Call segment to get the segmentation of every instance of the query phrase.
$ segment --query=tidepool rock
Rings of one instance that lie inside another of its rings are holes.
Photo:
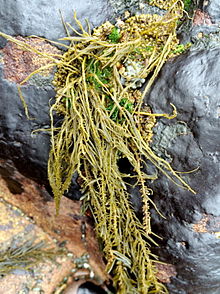
[[[152,218],[154,230],[164,239],[159,248],[155,250],[163,260],[175,266],[176,277],[172,278],[169,286],[170,294],[220,294],[220,288],[220,228],[219,157],[219,123],[220,103],[219,99],[220,85],[219,81],[220,71],[220,50],[215,45],[211,49],[209,46],[199,47],[179,57],[165,65],[146,100],[156,112],[172,112],[171,103],[176,105],[178,112],[178,118],[172,121],[159,120],[155,135],[153,146],[155,152],[169,161],[176,170],[183,171],[196,170],[192,173],[181,175],[198,194],[195,195],[178,187],[163,176],[152,184],[154,191],[154,200],[160,210],[167,219],[162,219],[152,210]],[[4,66],[1,62],[0,67],[0,158],[11,159],[21,173],[34,179],[48,188],[47,175],[47,163],[50,140],[47,132],[31,132],[37,129],[48,128],[50,124],[49,113],[49,101],[56,94],[46,78],[37,79],[22,87],[22,92],[27,103],[33,120],[27,120],[22,103],[18,95],[16,81],[5,77]],[[80,21],[86,17],[93,26],[97,26],[116,15],[118,1],[97,0],[77,1],[64,0],[60,1],[26,1],[22,0],[8,1],[0,0],[0,31],[16,36],[38,35],[53,40],[66,35],[59,16],[59,8],[65,21],[74,22],[72,17],[74,8]],[[219,5],[217,0],[211,0],[207,8],[213,22],[218,20],[218,16],[215,12]],[[19,194],[22,188],[12,181],[7,183],[14,194]],[[214,33],[218,41],[217,26],[205,26],[202,32]],[[138,1],[132,1],[120,0],[125,10],[129,7],[128,3],[137,5]],[[76,182],[73,187],[74,198],[79,198],[80,194]],[[5,47],[6,41],[0,38],[0,47]],[[4,177],[10,178],[2,168],[0,172]],[[137,211],[140,205],[140,200],[134,195],[137,200]],[[202,29],[197,27],[195,35]],[[5,57],[0,56],[0,61]]]
[[[45,178],[47,178],[46,170],[49,148],[49,135],[45,132],[39,132],[35,134],[31,134],[33,130],[44,127],[49,127],[50,123],[48,114],[49,108],[49,99],[54,96],[54,90],[49,86],[45,87],[27,86],[22,87],[22,92],[27,104],[29,105],[30,114],[35,120],[28,120],[25,115],[23,106],[18,94],[18,90],[16,84],[7,80],[3,77],[3,65],[0,68],[0,149],[0,158],[11,159],[22,173],[35,179],[41,183],[45,182]]]
[[[98,0],[94,2],[93,0],[80,1],[76,0],[51,0],[49,3],[47,0],[31,1],[21,0],[15,1],[11,1],[0,0],[0,30],[6,34],[27,36],[31,35],[35,35],[47,38],[52,40],[56,40],[66,35],[61,16],[61,14],[65,22],[70,22],[75,28],[73,17],[74,11],[76,11],[78,19],[84,22],[87,18],[92,27],[100,25],[105,21],[111,19],[112,13],[113,11],[107,0]]]
[[[220,12],[219,14],[220,8],[220,2],[217,0],[212,0],[210,1],[204,1],[204,9],[208,12],[211,17],[211,19],[215,22],[220,23]]]
[[[160,119],[155,130],[155,137],[152,147],[157,154],[170,162],[173,168],[178,171],[191,172],[180,174],[185,181],[196,191],[195,195],[189,191],[180,188],[165,177],[161,175],[151,186],[154,191],[154,200],[160,212],[167,218],[163,219],[152,210],[153,228],[163,239],[156,250],[161,259],[174,265],[177,273],[176,277],[172,278],[169,286],[170,294],[220,294],[220,167],[220,84],[219,80],[220,70],[220,48],[205,50],[191,51],[178,57],[164,66],[150,93],[146,98],[146,102],[152,107],[154,112],[163,113],[172,113],[171,102],[176,106],[178,113],[177,118],[172,120]]]
[[[49,109],[50,99],[54,97],[55,93],[51,85],[52,76],[46,77],[41,77],[37,76],[28,83],[22,87],[22,93],[30,111],[30,116],[35,119],[28,120],[25,114],[23,105],[18,95],[17,84],[34,69],[32,64],[37,60],[30,53],[23,51],[18,52],[18,50],[12,46],[6,49],[6,40],[0,37],[0,47],[4,48],[0,53],[0,158],[10,159],[23,174],[46,186],[50,190],[47,179],[47,164],[50,141],[48,131],[32,133],[35,129],[49,128],[50,124]],[[111,19],[113,10],[106,0],[92,1],[73,1],[67,0],[59,1],[53,0],[49,2],[44,0],[38,1],[8,1],[0,0],[0,31],[13,36],[24,36],[35,35],[47,38],[51,40],[55,40],[66,35],[64,27],[61,20],[60,11],[64,20],[71,23],[75,27],[73,18],[74,10],[76,11],[78,19],[83,22],[87,18],[92,27],[100,25],[105,21]],[[73,180],[72,191],[75,198],[80,198],[80,193],[73,187],[78,186]]]

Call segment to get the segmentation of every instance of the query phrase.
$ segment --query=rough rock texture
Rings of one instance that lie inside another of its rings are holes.
[[[156,153],[171,162],[174,169],[180,171],[188,171],[199,168],[191,173],[181,175],[198,194],[195,195],[178,187],[165,177],[160,175],[160,179],[153,183],[152,187],[155,192],[154,200],[158,208],[167,219],[163,219],[153,212],[153,218],[154,230],[164,239],[157,253],[166,261],[174,265],[178,275],[171,279],[171,284],[169,285],[170,293],[187,294],[220,294],[220,242],[219,237],[220,233],[220,146],[219,142],[220,134],[220,84],[219,80],[220,70],[220,50],[217,48],[212,50],[192,51],[182,55],[165,65],[146,100],[153,108],[154,112],[171,112],[170,102],[177,106],[178,114],[177,118],[172,121],[161,119],[155,131],[156,135],[153,146]]]
[[[194,3],[194,11],[190,13],[191,18],[186,18],[184,24],[179,27],[178,34],[181,43],[185,44],[189,42],[194,44],[196,43],[199,48],[203,47],[204,44],[209,47],[212,47],[214,42],[214,47],[219,46],[219,19],[215,16],[219,16],[220,6],[216,3],[219,1],[211,0],[210,1],[204,0],[191,1]],[[214,6],[214,12],[212,11]],[[209,40],[212,39],[212,42]]]
[[[219,127],[220,103],[219,98],[220,86],[219,82],[220,70],[219,29],[215,23],[219,23],[219,0],[200,1],[200,8],[193,31],[185,33],[185,42],[196,38],[194,50],[179,57],[164,67],[148,98],[155,111],[162,112],[171,112],[170,102],[175,104],[179,113],[177,119],[172,121],[160,120],[156,131],[157,137],[154,143],[155,152],[172,162],[173,167],[181,171],[187,171],[200,167],[196,172],[182,175],[198,193],[194,195],[177,187],[164,177],[154,183],[155,201],[160,211],[166,216],[166,220],[162,219],[153,211],[153,223],[155,231],[164,238],[160,248],[155,250],[160,257],[170,264],[170,269],[161,268],[167,275],[167,282],[172,281],[169,285],[170,294],[220,294],[220,243],[219,239],[220,233],[219,156]],[[49,83],[50,77],[38,77],[29,84],[22,87],[22,92],[30,110],[30,115],[35,120],[28,120],[25,115],[24,108],[18,95],[17,86],[14,79],[9,78],[11,66],[8,71],[8,80],[3,72],[4,52],[0,51],[0,158],[6,158],[12,160],[18,169],[23,174],[46,186],[48,191],[47,174],[47,163],[49,148],[49,135],[45,132],[31,133],[36,129],[49,127],[50,123],[48,112],[50,98],[54,97],[55,93]],[[58,1],[26,1],[22,0],[14,1],[0,0],[0,30],[8,34],[25,36],[30,35],[36,35],[55,40],[65,35],[58,10],[61,10],[64,20],[73,23],[72,17],[74,8],[80,21],[87,17],[93,27],[111,19],[116,13],[119,1],[110,0],[113,9],[106,0],[88,1],[68,0]],[[14,170],[9,167],[1,166],[0,172],[10,191],[14,196],[10,199],[19,199],[25,189],[13,176]],[[71,192],[76,200],[80,195],[77,184],[73,183]],[[132,2],[137,6],[138,1],[121,0],[122,5],[126,10]],[[140,206],[140,200],[134,191],[134,203],[136,198],[137,211]],[[6,41],[0,38],[0,47],[5,47]],[[203,39],[199,37],[201,33],[212,37]],[[83,293],[93,293],[82,288]],[[44,194],[47,200],[48,195],[46,190]]]
[[[204,1],[205,4],[208,3],[206,4],[208,5],[204,5],[204,9],[208,12],[211,17],[211,18],[214,22],[218,22],[219,24],[220,20],[220,12],[219,14],[220,8],[220,2],[217,0],[213,0],[209,1]]]
[[[101,283],[108,278],[104,272],[104,264],[98,248],[98,244],[89,218],[80,214],[80,205],[79,201],[72,201],[63,197],[59,216],[55,216],[55,208],[53,200],[46,190],[32,181],[22,176],[9,161],[0,160],[0,169],[4,171],[7,170],[8,174],[4,173],[0,178],[0,241],[1,251],[19,244],[23,244],[28,240],[36,239],[37,242],[42,241],[55,250],[66,248],[65,254],[57,260],[60,264],[45,261],[41,264],[37,264],[33,269],[32,273],[23,270],[17,271],[0,279],[0,294],[31,293],[42,293],[51,294],[56,288],[58,294],[61,287],[63,290],[71,283],[76,289],[72,294],[76,294],[78,288],[84,281],[93,279],[97,283]],[[74,282],[75,278],[79,279],[79,283]],[[62,281],[65,277],[65,283]],[[103,290],[97,286],[97,289]]]
[[[73,17],[74,10],[77,12],[77,17],[82,21],[87,18],[92,26],[98,26],[108,19],[110,19],[112,14],[112,8],[108,5],[107,0],[99,0],[95,1],[91,0],[80,1],[76,0],[51,0],[49,3],[47,0],[29,1],[25,0],[13,1],[0,0],[0,30],[5,33],[12,35],[23,35],[21,36],[37,35],[48,39],[55,40],[64,36],[66,33],[61,20],[60,13],[62,14],[64,21],[74,24]]]
[[[145,0],[109,0],[109,5],[110,3],[113,9],[114,14],[115,18],[119,16],[123,18],[124,16],[124,12],[126,11],[132,14],[164,14],[164,10],[157,8],[159,7],[149,5]]]

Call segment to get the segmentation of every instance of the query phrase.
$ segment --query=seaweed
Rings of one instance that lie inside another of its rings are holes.
[[[151,231],[150,210],[152,206],[157,210],[152,198],[152,190],[148,188],[146,181],[156,179],[155,175],[147,174],[144,168],[149,161],[162,173],[177,185],[194,193],[193,189],[184,181],[178,172],[174,171],[169,163],[155,154],[150,145],[153,134],[152,130],[158,118],[163,117],[169,119],[176,117],[177,111],[173,104],[173,114],[152,113],[149,107],[144,105],[144,98],[154,81],[163,65],[168,59],[181,53],[184,48],[180,45],[176,36],[177,21],[183,16],[184,3],[180,0],[172,1],[164,1],[154,0],[149,3],[168,10],[165,15],[139,15],[133,16],[123,22],[120,27],[120,32],[109,22],[90,32],[85,30],[79,20],[74,16],[80,32],[76,31],[72,26],[68,24],[68,34],[60,41],[69,41],[70,45],[63,45],[67,51],[60,58],[49,56],[53,63],[48,66],[57,65],[57,70],[53,83],[57,93],[55,103],[50,107],[51,125],[51,148],[48,163],[48,176],[54,195],[56,206],[56,213],[59,213],[60,202],[63,194],[69,188],[73,174],[77,172],[80,178],[82,197],[82,212],[90,210],[94,218],[97,235],[102,241],[106,264],[106,271],[112,275],[115,288],[119,294],[161,293],[167,293],[166,287],[157,280],[155,262],[159,262],[157,257],[150,250],[151,244],[155,244],[155,234]],[[135,179],[134,186],[138,187],[142,195],[143,209],[143,222],[138,218],[133,209],[127,187],[129,178]],[[120,158],[126,158],[132,167],[132,174],[120,172],[118,164]],[[143,92],[133,89],[134,83],[143,79],[147,81]],[[54,128],[54,112],[63,118],[62,125],[58,128]],[[129,67],[132,63],[133,73],[129,76]],[[7,37],[4,33],[0,36]]]
[[[177,184],[194,192],[172,168],[165,160],[156,156],[150,147],[153,127],[157,117],[175,118],[176,114],[175,106],[172,114],[156,114],[143,110],[143,99],[165,61],[170,57],[181,53],[183,48],[179,44],[175,35],[176,21],[183,6],[181,1],[176,1],[176,5],[163,17],[159,16],[141,15],[129,18],[120,29],[121,37],[117,44],[109,40],[109,32],[104,25],[94,30],[94,34],[89,34],[80,26],[82,32],[75,37],[67,37],[62,39],[74,43],[63,57],[62,63],[58,67],[54,83],[58,93],[56,102],[51,108],[51,116],[54,111],[64,116],[63,125],[58,133],[52,132],[52,147],[49,160],[48,171],[50,182],[54,192],[57,209],[59,208],[61,196],[69,186],[73,173],[77,172],[81,180],[82,199],[84,212],[89,209],[93,214],[97,234],[102,241],[105,256],[107,272],[112,274],[115,287],[118,293],[167,293],[166,288],[156,279],[156,269],[154,264],[157,259],[150,251],[150,244],[155,243],[154,234],[151,230],[149,209],[153,202],[151,198],[152,191],[147,187],[147,180],[154,176],[146,174],[143,170],[147,160],[151,161],[160,171]],[[125,158],[130,162],[136,177],[136,185],[141,190],[143,205],[143,224],[137,217],[133,210],[128,191],[126,179],[133,175],[120,173],[118,162],[120,158]],[[150,73],[152,74],[143,93],[138,93],[132,90],[133,80],[128,78],[124,86],[121,78],[127,79],[123,72],[123,68],[130,57],[141,64],[147,61],[147,65],[141,67],[134,78],[147,78]],[[62,102],[63,95],[71,100],[71,109],[67,108]],[[106,68],[110,74],[103,78]],[[92,57],[93,66],[87,67]],[[148,130],[142,128],[143,124],[148,125]]]
[[[35,239],[30,239],[21,244],[7,248],[5,251],[0,251],[0,276],[4,276],[11,273],[15,270],[19,269],[24,270],[30,270],[37,264],[41,262],[45,262],[45,260],[49,260],[54,262],[58,256],[64,254],[64,250],[54,250],[54,248],[47,248],[44,241],[38,241],[37,243]]]

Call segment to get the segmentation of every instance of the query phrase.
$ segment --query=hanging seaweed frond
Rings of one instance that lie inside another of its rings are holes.
[[[155,263],[158,258],[150,252],[150,245],[155,243],[151,229],[149,208],[153,205],[152,192],[147,186],[147,181],[156,177],[148,174],[143,169],[147,160],[178,186],[195,193],[179,174],[173,170],[169,163],[155,154],[152,150],[150,145],[153,134],[152,130],[158,117],[173,118],[177,115],[175,105],[171,114],[158,114],[152,113],[149,107],[144,104],[144,96],[149,90],[163,65],[168,59],[182,53],[176,34],[177,20],[183,16],[183,1],[168,1],[152,0],[151,3],[167,10],[165,16],[153,15],[138,15],[130,18],[116,26],[108,22],[91,32],[85,30],[75,15],[75,20],[80,29],[80,33],[69,24],[65,26],[68,31],[67,36],[60,41],[69,41],[71,45],[63,45],[67,51],[60,59],[50,57],[57,67],[54,83],[57,94],[55,103],[51,107],[50,111],[51,121],[51,148],[48,164],[48,176],[53,191],[56,204],[56,210],[58,214],[62,195],[69,188],[73,174],[77,172],[80,178],[82,194],[82,207],[85,212],[88,208],[92,213],[95,221],[97,235],[102,240],[106,263],[106,269],[113,277],[113,281],[118,294],[167,293],[166,287],[157,280]],[[143,223],[139,220],[133,209],[127,187],[129,178],[135,178],[135,184],[141,193],[143,201]],[[119,161],[123,157],[132,165],[132,174],[122,173],[119,168]],[[62,124],[59,129],[54,127],[54,114],[62,116]],[[145,87],[143,93],[138,90],[145,82]]]
[[[148,106],[147,111],[143,108],[143,99],[145,94],[149,89],[165,61],[170,57],[174,56],[179,45],[175,34],[176,24],[182,8],[181,1],[176,1],[165,16],[140,15],[129,18],[118,28],[108,23],[94,30],[93,34],[89,34],[83,30],[74,37],[62,38],[71,42],[69,49],[64,55],[56,73],[54,82],[57,92],[57,98],[55,103],[51,108],[51,118],[54,111],[64,117],[60,131],[52,133],[52,146],[49,159],[48,170],[49,179],[54,192],[57,210],[58,212],[61,196],[69,187],[73,173],[77,172],[81,180],[81,187],[84,195],[82,200],[84,211],[90,208],[95,220],[97,234],[102,241],[107,265],[106,270],[113,275],[113,281],[118,293],[166,293],[166,288],[157,281],[154,262],[157,258],[150,253],[150,244],[155,243],[151,229],[149,208],[152,203],[151,192],[147,186],[147,180],[152,179],[152,175],[144,174],[143,167],[148,159],[158,169],[179,186],[194,192],[164,159],[157,157],[150,147],[153,127],[157,117],[162,116],[172,120],[177,114],[174,106],[173,114],[152,114]],[[121,173],[118,164],[120,158],[126,158],[130,163],[136,176],[136,184],[139,188],[142,195],[144,220],[142,224],[135,214],[131,204],[126,179],[132,175]],[[148,81],[143,94],[137,90],[136,84],[144,79]]]

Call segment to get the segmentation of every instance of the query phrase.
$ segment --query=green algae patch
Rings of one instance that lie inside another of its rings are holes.
[[[184,48],[180,45],[176,36],[176,28],[178,20],[182,17],[184,5],[182,1],[149,1],[167,11],[164,16],[154,15],[136,15],[114,25],[108,22],[91,32],[85,30],[75,16],[75,20],[79,27],[79,32],[69,25],[67,37],[61,39],[70,43],[64,46],[67,50],[62,57],[50,56],[53,62],[49,66],[56,65],[57,69],[53,83],[57,93],[55,102],[50,108],[51,122],[51,148],[48,164],[48,176],[54,195],[57,213],[59,212],[61,197],[69,188],[73,174],[77,172],[80,179],[82,194],[82,208],[84,212],[90,210],[94,218],[97,235],[101,241],[106,262],[106,271],[112,275],[115,288],[119,294],[161,293],[167,293],[166,287],[157,280],[155,263],[158,259],[150,251],[151,243],[156,244],[151,228],[150,215],[150,206],[155,206],[152,199],[152,190],[148,188],[147,181],[155,179],[157,175],[147,174],[144,168],[149,161],[172,181],[183,188],[195,193],[182,178],[172,168],[169,163],[155,154],[150,146],[153,134],[152,130],[158,117],[174,118],[177,114],[174,104],[170,106],[170,114],[158,114],[152,113],[149,107],[144,104],[144,96],[149,90],[164,63],[169,59],[183,52]],[[143,218],[140,222],[133,209],[128,190],[128,178],[134,181],[133,185],[138,187],[142,197],[143,207]],[[119,161],[123,158],[127,159],[132,168],[132,174],[120,172]],[[62,118],[62,125],[55,128],[53,119],[54,113]],[[138,89],[144,85],[143,93]]]
[[[112,31],[111,32],[108,36],[108,39],[113,43],[118,43],[119,39],[120,41],[121,35],[119,29],[120,28],[113,27]]]

